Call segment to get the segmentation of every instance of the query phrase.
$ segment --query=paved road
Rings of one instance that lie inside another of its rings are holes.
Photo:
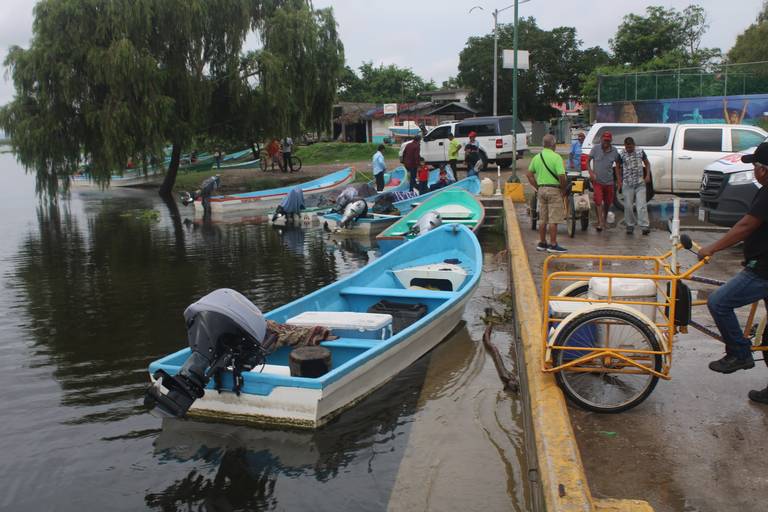
[[[695,332],[679,336],[674,347],[671,381],[660,381],[652,395],[636,409],[616,415],[599,415],[570,406],[570,413],[593,494],[597,497],[639,498],[649,501],[656,511],[741,511],[766,510],[768,501],[768,473],[766,469],[766,435],[768,431],[768,406],[751,403],[746,397],[748,390],[763,388],[768,382],[768,372],[763,362],[758,362],[753,370],[726,375],[717,374],[707,369],[707,363],[723,355],[722,344]],[[668,233],[657,228],[647,237],[626,235],[620,226],[599,234],[593,229],[569,239],[561,226],[559,242],[574,253],[633,254],[653,254],[668,250]],[[740,250],[732,249],[719,254],[700,274],[724,280],[739,270]],[[540,282],[544,255],[533,250],[538,237],[530,228],[525,206],[520,204],[517,209],[535,278]],[[661,216],[669,212],[670,198],[662,196],[651,205],[652,219],[659,228]],[[696,221],[697,200],[687,200],[682,224],[702,228]],[[722,232],[691,231],[695,240],[706,243],[716,239]],[[714,323],[704,308],[698,308],[693,318],[713,328]],[[702,286],[700,297],[706,296],[707,288]]]

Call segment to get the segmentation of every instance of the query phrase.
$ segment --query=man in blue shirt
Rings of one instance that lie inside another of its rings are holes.
[[[585,134],[581,132],[577,134],[577,140],[572,143],[569,155],[569,170],[581,170],[581,162],[582,146],[585,139]]]
[[[384,174],[386,170],[385,161],[383,154],[386,147],[382,144],[378,146],[377,151],[374,155],[372,161],[373,174],[375,179],[376,189],[379,193],[384,189]]]

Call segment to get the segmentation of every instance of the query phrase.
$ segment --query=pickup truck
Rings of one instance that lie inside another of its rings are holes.
[[[512,116],[492,116],[486,117],[469,118],[464,120],[444,123],[434,128],[423,135],[420,149],[421,157],[425,159],[426,163],[437,165],[448,161],[447,149],[448,145],[448,136],[452,133],[462,145],[457,159],[462,162],[464,158],[464,146],[469,140],[468,134],[474,131],[477,135],[477,140],[486,151],[488,161],[497,163],[500,167],[505,168],[509,167],[513,160],[513,125]],[[518,120],[516,133],[518,158],[520,158],[528,148],[527,139],[528,135],[522,125]],[[406,142],[401,145],[399,153],[402,157],[404,146],[410,142]]]
[[[713,161],[721,159],[734,152],[742,151],[761,143],[768,135],[765,131],[758,127],[746,125],[708,124],[661,124],[639,123],[597,123],[590,129],[582,146],[582,170],[586,169],[586,161],[591,150],[595,145],[599,146],[602,134],[607,131],[612,133],[614,146],[621,150],[625,137],[632,137],[635,141],[637,148],[644,150],[651,165],[652,184],[648,193],[649,200],[655,192],[678,194],[699,194],[704,168]],[[617,194],[616,206],[621,209],[623,204],[622,200]]]
[[[699,219],[703,222],[709,222],[720,226],[731,227],[747,213],[754,197],[761,186],[755,178],[752,164],[741,163],[741,155],[753,153],[756,148],[751,148],[742,152],[729,155],[711,164],[705,168],[700,187],[701,202],[699,212]]]

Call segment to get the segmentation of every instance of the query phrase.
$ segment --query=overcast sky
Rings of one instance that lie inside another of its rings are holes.
[[[434,79],[438,86],[450,76],[457,74],[458,56],[468,37],[490,33],[493,24],[491,12],[495,7],[501,9],[511,4],[513,0],[486,1],[476,0],[313,0],[316,7],[333,6],[346,54],[347,64],[356,69],[363,61],[372,61],[376,64],[393,64],[410,68],[425,79]],[[647,5],[662,5],[682,10],[692,2],[688,0],[607,0],[584,0],[580,2],[565,0],[532,0],[519,6],[520,16],[534,16],[542,29],[550,29],[557,26],[574,26],[585,47],[598,45],[608,50],[608,41],[614,34],[624,15],[630,11],[641,14]],[[726,51],[734,44],[736,37],[754,21],[762,5],[762,0],[701,0],[697,3],[705,8],[709,17],[710,27],[702,42],[705,47],[718,47]],[[0,12],[0,59],[4,60],[8,47],[12,45],[27,46],[31,37],[33,1],[25,0],[3,0]],[[0,105],[12,99],[13,89],[4,70],[0,75]],[[499,14],[499,23],[512,23],[513,8]],[[468,11],[474,5],[482,6],[485,10]]]

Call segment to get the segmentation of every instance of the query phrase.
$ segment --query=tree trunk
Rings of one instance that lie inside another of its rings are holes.
[[[165,195],[161,194],[162,199],[167,208],[173,225],[176,251],[176,261],[183,261],[185,258],[186,251],[185,240],[185,235],[180,212],[176,200],[170,195]],[[191,208],[195,208],[193,204]]]
[[[163,182],[158,192],[162,196],[171,196],[177,175],[180,161],[181,149],[181,144],[177,143],[174,143],[172,149],[171,159]]]

